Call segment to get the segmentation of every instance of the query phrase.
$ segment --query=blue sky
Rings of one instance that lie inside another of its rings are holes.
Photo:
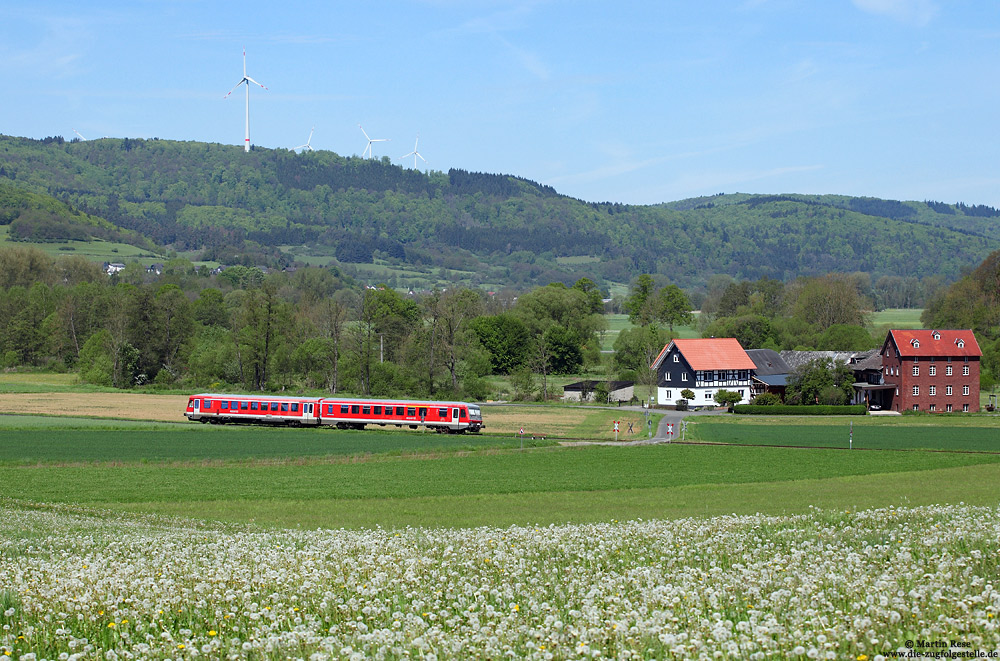
[[[982,0],[735,0],[633,2],[561,1],[497,2],[466,0],[315,2],[108,1],[68,2],[0,0],[0,134],[27,136],[147,137],[243,144],[244,92],[222,98],[242,76],[241,50],[246,46],[248,74],[270,89],[251,89],[251,140],[261,147],[288,148],[304,143],[314,125],[313,147],[359,155],[367,145],[358,123],[373,137],[392,139],[375,145],[375,154],[400,161],[420,135],[419,150],[434,170],[462,169],[520,175],[581,199],[648,204],[722,192],[847,194],[1000,206],[997,117],[1000,52],[1000,3]]]

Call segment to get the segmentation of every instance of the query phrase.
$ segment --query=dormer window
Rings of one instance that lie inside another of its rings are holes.
[[[933,339],[936,340],[940,340],[941,337],[939,332],[935,331],[932,334]]]
[[[960,348],[964,348],[964,344],[965,344],[963,339],[957,339],[956,342],[957,347]]]
[[[911,345],[915,348],[919,348],[919,340],[915,338],[910,340]]]

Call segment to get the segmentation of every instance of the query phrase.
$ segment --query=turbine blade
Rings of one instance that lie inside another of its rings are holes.
[[[365,136],[366,139],[370,141],[370,139],[368,135],[364,130],[361,124],[358,124],[359,128]]]
[[[258,85],[264,89],[268,89],[267,87],[250,77],[246,76],[245,79]]]
[[[421,155],[417,152],[415,152],[415,155],[420,158],[420,159],[426,163],[427,163],[427,160]]]
[[[224,98],[228,98],[238,87],[246,82],[246,79],[243,79],[232,88],[229,93],[226,94]]]

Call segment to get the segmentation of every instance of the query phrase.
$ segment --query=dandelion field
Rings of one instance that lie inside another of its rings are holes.
[[[623,659],[636,658],[875,658],[906,649],[906,640],[955,641],[984,652],[1000,649],[1000,509],[962,505],[856,511],[811,510],[804,515],[779,517],[761,515],[557,526],[451,529],[273,531],[67,507],[34,507],[0,500],[0,659],[244,658],[375,659],[429,658]]]

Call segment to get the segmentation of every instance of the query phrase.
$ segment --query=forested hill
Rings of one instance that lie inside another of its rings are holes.
[[[423,173],[394,165],[387,157],[377,162],[323,151],[303,153],[258,148],[245,154],[240,146],[162,140],[116,139],[65,142],[61,137],[37,141],[0,135],[0,207],[4,189],[52,196],[66,206],[59,222],[21,207],[0,214],[0,223],[17,223],[17,237],[31,237],[41,215],[49,219],[44,233],[51,241],[80,222],[96,228],[102,218],[110,223],[91,236],[116,229],[132,242],[150,241],[180,250],[198,250],[203,258],[228,263],[277,265],[305,254],[335,256],[341,263],[381,261],[466,270],[487,283],[531,285],[588,276],[598,281],[627,282],[640,272],[661,273],[682,286],[697,285],[717,272],[748,280],[765,276],[784,280],[833,271],[862,271],[877,275],[957,277],[962,266],[978,262],[1000,246],[1000,212],[990,207],[829,196],[723,195],[652,206],[588,203],[558,194],[550,187],[513,176],[452,171]]]

